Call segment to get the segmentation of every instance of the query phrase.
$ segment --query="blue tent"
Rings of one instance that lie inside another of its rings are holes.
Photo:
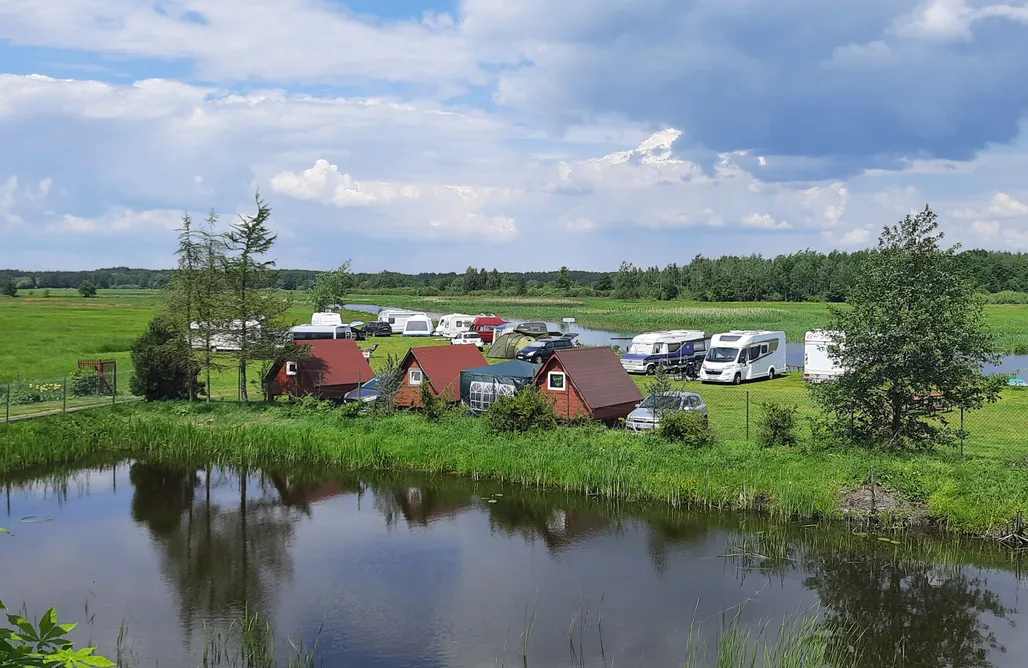
[[[525,387],[531,385],[539,368],[537,365],[519,360],[512,360],[505,362],[461,371],[460,382],[462,400],[472,413],[477,414],[486,411],[499,396],[512,396]]]

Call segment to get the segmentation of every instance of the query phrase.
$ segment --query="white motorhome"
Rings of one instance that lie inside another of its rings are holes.
[[[228,323],[220,323],[206,327],[196,322],[190,323],[191,337],[191,348],[196,349],[203,349],[209,345],[210,350],[215,352],[224,351],[239,351],[241,347],[242,320],[235,320]],[[247,329],[259,331],[261,327],[260,322],[252,320],[247,322]]]
[[[333,339],[356,339],[361,336],[352,325],[313,325],[300,325],[291,327],[289,331],[291,339],[295,341]]]
[[[453,314],[443,315],[439,320],[438,324],[434,332],[435,335],[444,337],[450,339],[461,333],[469,331],[476,316],[465,314],[455,313]]]
[[[821,330],[806,331],[804,345],[804,380],[817,383],[836,378],[844,373],[844,369],[830,358],[828,351],[828,347],[842,339],[842,334],[838,332]]]
[[[433,330],[433,321],[427,315],[421,314],[416,314],[408,317],[403,325],[402,335],[406,337],[431,337]]]
[[[397,309],[387,309],[379,312],[378,317],[378,321],[390,324],[394,332],[403,331],[408,319],[413,316],[426,316],[425,312]]]
[[[786,343],[784,331],[734,330],[726,333],[717,334],[712,337],[705,359],[700,369],[699,378],[702,382],[739,384],[744,381],[762,378],[773,379],[786,369]]]
[[[312,314],[311,325],[318,326],[343,326],[340,313],[330,312],[317,312]]]
[[[621,363],[626,372],[652,374],[660,367],[671,369],[680,367],[691,361],[699,362],[704,356],[707,349],[707,340],[704,332],[696,330],[673,330],[660,332],[648,332],[634,337],[627,353],[621,357]]]

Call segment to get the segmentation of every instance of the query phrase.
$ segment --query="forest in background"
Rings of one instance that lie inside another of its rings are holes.
[[[462,272],[408,274],[390,271],[351,274],[350,289],[355,294],[471,295],[537,296],[606,297],[621,299],[691,300],[717,302],[751,301],[844,301],[847,290],[869,251],[823,253],[807,250],[768,259],[759,255],[708,258],[698,255],[688,263],[644,268],[623,262],[617,271],[605,272],[572,270],[565,267],[552,271],[510,272],[470,267]],[[161,289],[169,284],[173,271],[117,267],[84,271],[29,271],[0,268],[0,279],[12,279],[20,291],[41,288],[76,288],[87,279],[100,289]],[[962,270],[988,293],[993,303],[1028,303],[1028,254],[968,249],[958,255]],[[279,269],[271,272],[275,286],[286,291],[310,288],[319,270]]]

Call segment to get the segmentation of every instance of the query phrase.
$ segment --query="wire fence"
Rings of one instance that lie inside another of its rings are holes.
[[[135,400],[130,391],[130,371],[105,371],[101,373],[78,373],[59,378],[43,379],[20,379],[0,384],[0,424],[46,415],[77,411]]]

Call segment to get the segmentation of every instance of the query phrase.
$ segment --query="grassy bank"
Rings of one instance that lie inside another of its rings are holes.
[[[873,479],[943,520],[951,530],[986,533],[1001,528],[1019,509],[1028,507],[1028,475],[1004,461],[980,457],[962,457],[952,451],[926,455],[897,456],[856,450],[809,452],[793,449],[761,449],[754,445],[731,440],[705,450],[682,449],[648,438],[600,428],[562,428],[553,432],[514,437],[489,433],[483,421],[456,416],[435,424],[413,414],[348,420],[333,413],[295,416],[286,407],[195,406],[174,404],[124,406],[6,426],[0,432],[0,477],[76,462],[137,457],[205,459],[221,464],[333,465],[359,469],[450,473],[625,499],[701,505],[725,509],[760,509],[780,517],[842,517],[842,496]]]

